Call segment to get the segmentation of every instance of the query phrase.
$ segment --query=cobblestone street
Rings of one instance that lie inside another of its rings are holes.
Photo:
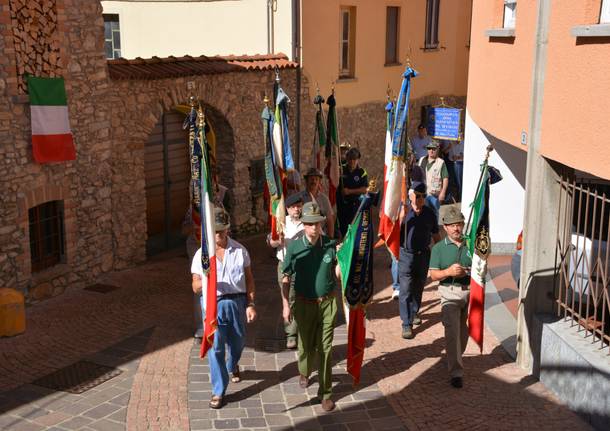
[[[127,430],[280,429],[366,430],[483,429],[587,430],[586,424],[556,400],[550,392],[514,364],[488,331],[482,356],[471,342],[465,358],[465,387],[461,390],[450,388],[444,362],[440,309],[434,286],[427,286],[423,302],[423,324],[416,328],[416,339],[407,341],[401,338],[397,306],[390,298],[388,259],[384,250],[376,251],[376,293],[368,312],[367,345],[361,385],[355,391],[345,370],[346,326],[340,323],[335,333],[334,397],[338,409],[327,414],[314,402],[317,386],[315,374],[307,391],[299,388],[295,351],[283,351],[280,299],[276,284],[276,261],[259,236],[243,242],[252,254],[257,288],[257,311],[260,319],[249,327],[247,346],[241,362],[243,382],[230,385],[225,408],[215,411],[206,406],[211,396],[207,361],[198,359],[198,346],[192,339],[191,297],[186,258],[179,252],[158,257],[135,269],[105,276],[100,283],[118,288],[105,293],[83,290],[70,292],[27,309],[27,333],[17,337],[0,339],[0,428],[10,430]],[[79,394],[57,391],[41,386],[41,378],[81,360],[119,370],[118,375]]]

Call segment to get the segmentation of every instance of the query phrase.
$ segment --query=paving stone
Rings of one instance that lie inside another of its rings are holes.
[[[95,419],[99,419],[109,415],[115,412],[121,408],[118,406],[113,404],[105,403],[84,412],[82,415],[88,417]]]
[[[247,412],[247,410],[242,408],[226,408],[225,406],[225,408],[218,410],[218,418],[221,419],[240,418],[244,418],[248,417]]]
[[[272,426],[278,426],[291,425],[291,421],[289,417],[286,415],[282,415],[270,414],[265,416],[265,418],[268,424]]]
[[[126,425],[105,419],[101,419],[88,425],[88,427],[94,430],[99,431],[124,431]]]
[[[55,412],[40,416],[34,419],[34,422],[48,427],[56,425],[70,417],[71,416],[63,412]]]
[[[263,402],[259,399],[247,399],[239,401],[239,406],[243,408],[254,407],[261,407]]]
[[[376,418],[389,417],[393,417],[395,416],[395,412],[392,408],[388,406],[388,407],[377,409],[371,409],[367,410],[369,417],[374,419]]]
[[[260,408],[248,408],[246,409],[248,417],[252,418],[253,417],[263,417],[264,415],[264,413],[262,407]]]
[[[75,430],[79,429],[92,422],[93,422],[93,419],[80,416],[75,416],[77,417],[72,417],[72,418],[59,424],[60,427],[70,430]]]
[[[189,411],[189,415],[191,419],[213,419],[218,417],[217,414],[218,414],[217,410],[216,410],[208,408],[204,409],[192,409]]]
[[[240,420],[242,428],[243,427],[256,428],[262,428],[267,427],[267,423],[265,419],[263,418],[243,418]]]
[[[221,419],[218,419],[214,420],[214,428],[217,429],[238,429],[240,428],[240,424],[238,420],[234,419],[227,419],[219,420]]]
[[[286,408],[285,404],[281,403],[263,403],[263,411],[267,414],[282,413],[286,412]]]
[[[213,423],[211,419],[195,419],[190,421],[190,427],[191,431],[206,430],[212,429],[214,428]]]
[[[127,417],[127,407],[125,407],[118,410],[114,413],[109,416],[108,415],[108,419],[123,423],[126,423]]]
[[[354,422],[348,423],[346,424],[349,430],[352,431],[368,431],[373,430],[371,423],[368,421],[357,421],[359,422]]]

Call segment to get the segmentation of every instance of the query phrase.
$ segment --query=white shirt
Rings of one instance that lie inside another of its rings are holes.
[[[251,262],[248,251],[239,243],[229,237],[223,260],[217,259],[217,296],[219,297],[225,294],[246,293],[246,287],[245,268],[250,266]],[[201,248],[199,248],[194,256],[191,268],[191,273],[200,275],[202,278],[202,294],[204,298],[207,290],[207,277],[204,276],[201,263]]]
[[[450,148],[449,147],[448,156],[451,161],[459,161],[463,160],[464,146],[464,145],[463,141],[453,141]]]
[[[293,222],[289,215],[286,219],[286,222],[284,230],[284,246],[278,248],[276,256],[278,260],[283,262],[288,244],[304,235],[304,226],[300,220]]]
[[[430,136],[425,136],[421,139],[418,134],[411,139],[412,148],[417,160],[427,155],[427,151],[426,146],[430,143],[431,139]]]

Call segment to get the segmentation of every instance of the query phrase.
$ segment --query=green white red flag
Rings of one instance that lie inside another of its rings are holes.
[[[75,160],[76,156],[72,133],[70,127],[65,84],[63,78],[44,78],[28,76],[27,80],[31,112],[32,145],[34,160],[39,163],[57,162]]]
[[[490,253],[491,247],[489,232],[489,192],[490,180],[489,167],[486,160],[482,167],[481,181],[473,203],[472,223],[467,234],[467,242],[470,254],[472,258],[468,320],[469,335],[477,344],[482,351],[483,345],[485,298],[485,285],[487,269],[487,259]]]

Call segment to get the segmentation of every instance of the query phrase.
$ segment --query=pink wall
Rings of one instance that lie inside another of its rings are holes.
[[[580,25],[597,23],[599,16],[600,0],[587,0],[582,2],[554,2],[550,18],[550,32],[544,91],[544,98],[541,151],[544,156],[570,166],[606,179],[610,179],[610,39],[598,40],[594,43],[576,44],[591,38],[576,38],[569,33],[572,27]]]
[[[468,110],[479,127],[504,141],[521,148],[521,131],[528,131],[532,65],[534,50],[534,34],[532,30],[535,26],[535,8],[518,8],[514,40],[503,38],[493,41],[485,34],[485,30],[501,28],[503,13],[503,0],[474,0],[468,87]]]
[[[544,156],[575,168],[610,180],[610,76],[610,39],[576,38],[570,34],[573,26],[598,23],[601,0],[583,0],[579,2],[552,2],[544,87],[541,152]],[[522,149],[527,148],[520,144],[522,131],[529,132],[534,47],[537,21],[537,2],[518,2],[514,41],[501,37],[494,41],[485,35],[485,30],[502,27],[503,0],[474,0],[468,87],[468,109],[477,126],[498,138]]]

